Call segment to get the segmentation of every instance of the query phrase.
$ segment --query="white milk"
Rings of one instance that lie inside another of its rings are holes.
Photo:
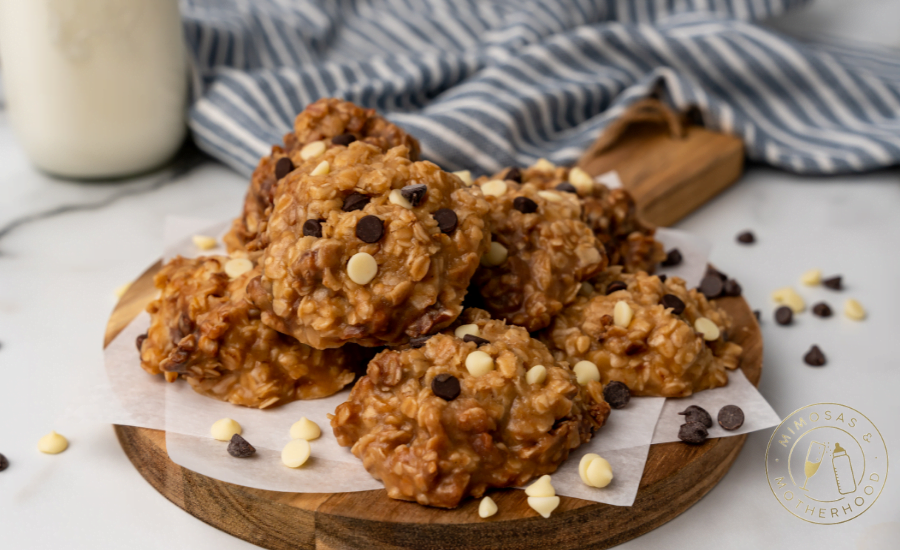
[[[40,169],[63,177],[96,178],[120,176],[148,170],[168,160],[184,140],[187,96],[187,72],[184,40],[177,0],[0,0],[0,54],[6,99],[13,127],[28,155]]]

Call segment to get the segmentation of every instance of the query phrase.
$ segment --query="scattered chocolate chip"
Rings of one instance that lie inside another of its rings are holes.
[[[804,357],[804,362],[811,366],[821,366],[825,365],[826,361],[825,356],[821,350],[817,345],[813,345]]]
[[[708,299],[713,299],[719,297],[722,293],[724,289],[724,283],[721,278],[714,274],[707,274],[700,283],[699,290]]]
[[[728,279],[723,286],[723,291],[726,296],[733,296],[731,297],[741,296],[742,288],[736,280],[732,279]]]
[[[685,309],[686,305],[680,298],[675,295],[671,294],[667,294],[662,297],[661,301],[662,305],[666,308],[671,308],[674,315],[680,315]]]
[[[842,276],[836,276],[828,279],[823,280],[822,284],[826,287],[833,290],[842,290]]]
[[[138,351],[141,352],[143,342],[147,339],[148,335],[147,333],[143,333],[143,334],[138,335],[136,339],[136,346]]]
[[[686,443],[696,445],[703,443],[708,436],[708,431],[706,426],[698,422],[687,422],[680,427],[678,437],[680,440]]]
[[[569,193],[577,194],[577,189],[574,185],[569,182],[564,182],[556,185],[556,190]]]
[[[744,419],[744,414],[741,408],[735,405],[728,405],[721,408],[717,416],[718,425],[727,430],[734,430],[739,428],[743,425]]]
[[[832,311],[830,307],[827,303],[823,302],[819,302],[813,306],[812,310],[813,314],[823,318],[832,316]]]
[[[367,215],[358,220],[355,231],[357,238],[366,243],[374,243],[379,241],[382,237],[384,233],[384,224],[382,220],[376,216],[372,215]]]
[[[662,266],[674,266],[678,265],[682,262],[683,258],[681,252],[676,248],[672,248],[674,249],[669,250],[667,254],[665,259],[661,263]]]
[[[658,276],[658,277],[661,283],[665,283],[667,279],[667,275],[663,274],[659,275]]]
[[[758,323],[761,319],[761,311],[759,310],[754,310],[753,313]]]
[[[479,346],[490,343],[490,341],[486,339],[470,334],[466,334],[463,338],[463,342],[472,342]]]
[[[696,422],[701,424],[708,428],[713,425],[712,419],[709,413],[702,407],[695,405],[690,405],[683,411],[677,414],[685,416],[685,422],[688,423]]]
[[[309,236],[317,238],[322,238],[322,225],[321,221],[313,219],[309,219],[304,222],[302,229],[304,236]]]
[[[606,295],[609,295],[614,292],[621,290],[627,290],[627,284],[622,281],[614,281],[607,286]]]
[[[356,137],[352,134],[348,133],[344,133],[333,137],[332,140],[332,144],[337,145],[347,146],[352,143],[356,141]]]
[[[232,456],[238,458],[248,458],[254,455],[257,450],[239,434],[234,434],[231,439],[227,449],[228,453]]]
[[[643,343],[637,342],[632,342],[626,347],[625,352],[626,356],[632,356],[641,353],[646,352],[647,348]]]
[[[0,454],[0,472],[1,472],[7,469],[9,465],[9,462],[7,458],[1,453]]]
[[[409,344],[411,348],[417,349],[423,347],[429,338],[430,339],[433,335],[425,335],[411,338]]]
[[[445,373],[441,373],[434,377],[431,384],[433,393],[437,396],[447,401],[451,401],[458,397],[461,390],[459,381],[455,376]]]
[[[774,316],[777,323],[784,326],[792,324],[793,312],[790,307],[786,306],[781,306],[775,310]]]
[[[451,209],[443,208],[434,212],[433,217],[436,221],[441,232],[445,234],[450,234],[454,232],[457,227],[458,222],[458,218],[455,212]]]
[[[521,184],[522,176],[521,170],[517,167],[510,167],[504,176],[504,179],[516,182]]]
[[[603,396],[607,403],[614,409],[620,409],[624,407],[629,403],[631,396],[630,390],[627,385],[619,381],[610,381],[603,389]]]
[[[528,214],[536,212],[538,208],[538,204],[534,201],[528,198],[523,196],[519,196],[514,199],[513,203],[513,207],[517,210],[525,214]]]
[[[274,172],[276,179],[280,180],[293,170],[294,166],[290,158],[286,157],[281,157],[276,163]]]
[[[360,193],[354,192],[347,197],[344,201],[342,208],[343,212],[349,212],[363,209],[370,201],[369,197]]]
[[[737,236],[737,241],[744,244],[751,244],[755,242],[755,235],[750,231],[744,231]]]
[[[415,184],[411,185],[407,185],[400,190],[401,195],[414,207],[418,206],[422,201],[427,191],[427,186],[424,184]]]

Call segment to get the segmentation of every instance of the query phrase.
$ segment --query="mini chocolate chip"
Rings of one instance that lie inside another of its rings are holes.
[[[556,190],[569,193],[577,194],[577,189],[574,185],[569,182],[563,182],[556,186]]]
[[[685,309],[686,305],[678,296],[671,294],[667,294],[662,297],[661,301],[662,305],[666,308],[671,308],[674,315],[678,315],[682,314]]]
[[[739,428],[743,425],[744,419],[744,414],[741,408],[735,405],[728,405],[721,408],[717,416],[718,424],[723,428],[727,430],[734,430]]]
[[[635,342],[631,342],[627,347],[625,351],[626,356],[631,356],[636,355],[643,352],[647,350],[647,347],[643,343]]]
[[[698,422],[687,422],[680,427],[678,437],[680,440],[686,443],[696,445],[702,444],[708,436],[708,431],[706,426]]]
[[[447,401],[451,401],[458,397],[461,390],[459,381],[455,376],[445,373],[441,373],[434,377],[431,384],[433,393],[437,396]]]
[[[384,224],[382,220],[376,216],[372,215],[367,215],[358,220],[355,231],[357,238],[366,243],[374,243],[379,241],[382,237],[384,233]]]
[[[753,313],[758,323],[761,319],[761,311],[759,310],[754,310]]]
[[[369,197],[356,191],[348,196],[344,201],[342,208],[343,212],[349,212],[363,209],[370,201]]]
[[[618,281],[614,281],[608,285],[606,291],[606,295],[609,295],[614,292],[621,290],[627,290],[627,285],[625,282],[616,280]]]
[[[786,306],[781,306],[776,309],[774,317],[777,323],[784,326],[792,324],[793,312],[790,307]]]
[[[659,275],[658,276],[658,277],[661,283],[665,283],[667,279],[667,275],[663,274]]]
[[[232,456],[238,458],[248,458],[255,454],[256,449],[239,434],[234,434],[231,439],[227,449],[228,453]]]
[[[678,265],[682,262],[683,258],[681,252],[676,248],[672,248],[674,249],[669,250],[667,254],[665,259],[661,263],[662,266],[674,266]]]
[[[619,381],[610,381],[603,389],[603,396],[607,403],[614,409],[620,409],[624,407],[629,403],[631,396],[630,390],[627,385]]]
[[[413,184],[401,188],[400,192],[403,197],[414,207],[418,206],[422,201],[427,191],[427,186],[424,184]]]
[[[690,405],[683,411],[677,414],[685,416],[685,423],[697,422],[708,428],[713,425],[712,419],[709,413],[702,407],[695,405]]]
[[[0,472],[4,471],[5,470],[9,467],[9,462],[7,458],[1,453],[0,454]]]
[[[521,170],[517,167],[510,167],[504,176],[504,179],[516,182],[521,184],[522,179],[522,175]]]
[[[479,346],[490,343],[490,341],[486,339],[470,334],[466,334],[463,338],[463,342],[472,342]]]
[[[700,283],[699,289],[701,293],[709,299],[717,298],[721,295],[724,289],[724,284],[721,278],[713,274],[707,274]]]
[[[804,357],[804,362],[811,366],[821,366],[825,365],[826,361],[825,356],[821,350],[817,345],[813,345]]]
[[[830,307],[827,303],[823,302],[819,302],[813,306],[812,310],[813,314],[824,318],[832,316],[832,311]]]
[[[528,214],[536,212],[538,208],[538,204],[534,201],[528,198],[523,196],[519,196],[514,199],[513,203],[513,207],[517,210],[525,214]]]
[[[411,348],[417,349],[423,347],[428,340],[433,336],[431,335],[424,335],[412,338],[411,337],[409,344]]]
[[[356,141],[357,139],[353,134],[349,133],[345,133],[332,137],[332,144],[337,145],[347,146],[352,143]]]
[[[723,285],[723,289],[724,295],[733,297],[740,296],[742,292],[742,288],[736,280],[732,279],[728,279]]]
[[[842,276],[836,276],[828,279],[823,280],[822,284],[826,287],[833,290],[842,290]]]
[[[147,339],[148,335],[147,333],[143,333],[143,334],[138,335],[136,339],[136,346],[138,351],[141,352],[143,342]]]
[[[755,242],[755,235],[750,231],[744,231],[737,236],[737,241],[743,244],[751,244]]]
[[[276,163],[274,172],[276,179],[280,180],[293,170],[294,166],[290,158],[286,157],[281,157]]]
[[[455,212],[451,209],[443,208],[434,212],[433,217],[436,221],[441,232],[445,234],[450,234],[454,232],[457,227],[458,222],[458,218]]]
[[[317,238],[322,238],[322,225],[321,221],[313,219],[309,219],[304,222],[302,229],[304,236],[309,236]]]

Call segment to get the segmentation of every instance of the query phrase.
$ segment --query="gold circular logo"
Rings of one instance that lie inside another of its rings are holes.
[[[865,415],[848,406],[832,403],[820,403],[806,406],[795,411],[781,422],[770,439],[766,454],[766,473],[771,490],[783,507],[797,517],[812,523],[828,525],[843,523],[860,515],[871,507],[880,495],[886,481],[888,469],[888,456],[885,442],[875,426]]]

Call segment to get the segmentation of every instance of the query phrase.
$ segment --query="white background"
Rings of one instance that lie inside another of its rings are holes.
[[[193,518],[164,499],[141,478],[122,452],[110,426],[85,424],[62,417],[83,372],[101,360],[103,330],[115,299],[111,290],[142,272],[162,251],[162,219],[167,214],[223,219],[236,215],[247,184],[245,178],[209,162],[185,178],[151,192],[122,199],[97,211],[64,215],[23,226],[0,240],[0,447],[12,464],[0,477],[0,549],[94,549],[215,548],[223,550],[253,547]],[[760,389],[781,416],[812,402],[837,401],[862,411],[881,429],[894,465],[900,465],[900,361],[898,354],[900,318],[900,168],[862,176],[804,178],[761,167],[750,167],[740,182],[678,225],[713,240],[712,262],[740,280],[750,305],[764,311],[765,366]],[[900,468],[889,477],[883,494],[872,509],[849,523],[829,527],[806,524],[783,510],[769,490],[764,471],[764,454],[770,431],[754,433],[728,474],[706,497],[670,523],[621,547],[631,549],[662,547],[700,549],[783,547],[887,549],[886,541],[900,542]],[[155,175],[124,185],[60,182],[34,172],[12,135],[4,112],[0,117],[0,227],[13,218],[65,204],[95,201],[121,189],[146,187]],[[830,0],[790,15],[775,24],[785,31],[801,33],[821,33],[900,47],[900,1],[841,2]],[[814,266],[845,277],[845,292],[801,289],[810,303],[824,297],[839,314],[844,298],[854,296],[869,309],[869,319],[858,324],[839,315],[825,320],[803,313],[791,328],[777,326],[772,320],[769,293],[780,286],[797,285],[799,274]],[[36,451],[37,440],[53,428],[70,438],[71,448],[59,456],[42,455]],[[812,343],[820,344],[829,363],[817,370],[802,363],[802,356]],[[759,239],[753,247],[737,245],[734,235],[751,228]]]

